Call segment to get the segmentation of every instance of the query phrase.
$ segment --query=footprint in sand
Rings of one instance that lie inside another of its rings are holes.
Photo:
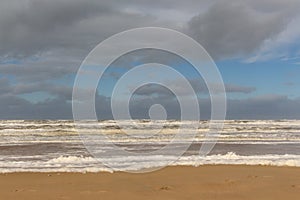
[[[24,189],[15,189],[14,192],[20,192],[24,191]]]
[[[294,184],[290,186],[293,188],[295,188],[300,189],[300,185],[296,185]]]
[[[163,186],[158,189],[161,190],[167,191],[173,189],[169,186]]]

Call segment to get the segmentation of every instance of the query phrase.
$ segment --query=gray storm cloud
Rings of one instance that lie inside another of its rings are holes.
[[[244,56],[252,53],[256,50],[267,40],[273,38],[286,29],[287,25],[300,11],[300,1],[290,1],[286,4],[278,1],[234,1],[219,1],[211,7],[205,12],[194,17],[189,21],[188,28],[190,34],[201,43],[214,58],[220,58]]]
[[[281,1],[275,0],[252,1],[248,0],[242,1],[235,0],[227,1],[190,0],[182,2],[180,1],[160,0],[150,4],[149,1],[127,0],[117,2],[113,1],[57,0],[50,1],[42,0],[29,0],[25,1],[14,0],[0,2],[0,56],[5,57],[9,56],[16,57],[29,56],[52,50],[63,49],[85,49],[86,53],[99,42],[113,34],[135,27],[152,26],[160,26],[172,28],[188,33],[200,42],[215,58],[241,55],[250,53],[261,46],[265,40],[275,37],[284,30],[289,22],[299,14],[300,8],[300,2],[296,0]],[[182,25],[178,26],[179,12],[183,16],[181,21]],[[167,16],[171,14],[173,20]]]

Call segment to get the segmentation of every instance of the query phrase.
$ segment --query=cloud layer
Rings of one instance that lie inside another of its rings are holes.
[[[0,2],[0,118],[4,119],[25,118],[72,118],[70,101],[75,73],[85,57],[97,44],[113,34],[132,28],[148,26],[159,26],[171,28],[184,32],[200,42],[211,55],[217,60],[237,58],[250,62],[269,59],[273,57],[283,57],[287,59],[291,56],[287,50],[283,48],[300,40],[298,24],[300,17],[300,0],[247,0],[243,1],[235,0],[226,1],[220,0],[191,0],[183,1],[159,0],[154,3],[144,0],[104,1],[68,0],[11,0]],[[286,96],[279,96],[275,94],[266,96],[246,96],[256,92],[259,88],[246,84],[239,84],[227,82],[225,86],[227,92],[231,95],[245,95],[245,98],[229,99],[228,106],[228,118],[299,118],[299,99],[292,99]],[[171,118],[178,118],[178,105],[169,91],[155,86],[148,86],[136,92],[137,98],[133,98],[131,104],[133,117],[148,117],[147,110],[151,104],[160,102],[166,106]],[[98,95],[97,108],[103,118],[111,118],[109,97]],[[207,89],[204,84],[199,84],[200,80],[190,79],[191,84],[197,93],[201,95],[207,95]],[[200,99],[204,116],[208,117],[210,104],[208,99]],[[44,93],[43,100],[33,100],[36,93]],[[111,73],[111,77],[118,78],[118,73]],[[162,57],[158,59],[168,62],[168,57]],[[23,96],[29,95],[30,99]]]
[[[246,56],[252,53],[256,50],[260,48],[265,41],[270,40],[278,35],[286,29],[289,22],[299,13],[300,3],[299,1],[290,1],[287,3],[283,3],[279,1],[240,1],[234,0],[232,1],[219,1],[207,10],[207,11],[196,16],[191,19],[188,26],[190,34],[202,44],[214,58],[222,58],[231,57]]]

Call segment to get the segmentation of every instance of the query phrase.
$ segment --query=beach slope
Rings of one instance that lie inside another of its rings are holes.
[[[89,173],[85,174],[75,173],[13,173],[0,175],[0,193],[1,199],[26,199],[30,200],[47,199],[70,199],[74,200],[87,199],[91,200],[96,199],[123,199],[121,200],[161,199],[165,200],[172,199],[220,199],[224,200],[241,199],[298,199],[300,196],[300,168],[286,167],[256,166],[240,166],[220,165],[211,166],[192,167],[168,167],[164,169],[150,173],[137,174],[123,173],[119,172],[115,173]]]

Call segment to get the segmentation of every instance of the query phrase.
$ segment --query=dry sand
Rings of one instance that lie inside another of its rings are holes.
[[[147,199],[151,200],[160,199],[166,200],[171,199],[220,199],[224,200],[229,199],[273,199],[300,199],[300,168],[284,167],[256,166],[236,166],[221,165],[217,166],[183,167],[169,167],[155,172],[142,174],[116,173],[89,173],[85,174],[75,173],[22,173],[0,174],[0,200],[13,199],[15,200],[22,199],[38,200],[43,199],[63,199],[82,200],[99,199],[104,200],[108,199],[137,200]]]

